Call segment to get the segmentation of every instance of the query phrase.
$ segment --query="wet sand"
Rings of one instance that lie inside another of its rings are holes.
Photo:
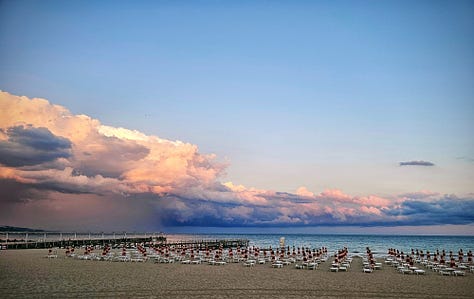
[[[0,250],[0,298],[82,297],[98,298],[268,298],[474,298],[474,274],[467,272],[464,277],[442,276],[426,268],[426,275],[404,275],[397,272],[395,268],[385,265],[382,269],[369,273],[362,273],[362,259],[355,258],[348,272],[329,272],[330,262],[322,263],[317,270],[299,270],[290,265],[277,270],[268,264],[245,267],[241,264],[227,264],[222,266],[179,264],[154,264],[151,260],[145,263],[89,261],[66,258],[62,251],[56,259],[45,258],[46,250]]]

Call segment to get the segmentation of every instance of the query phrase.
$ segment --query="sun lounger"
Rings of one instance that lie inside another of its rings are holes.
[[[403,274],[412,274],[413,272],[413,271],[407,268],[403,268],[399,271]]]
[[[417,275],[424,275],[425,273],[425,271],[421,269],[418,269],[414,270],[414,273]]]
[[[282,263],[278,261],[277,262],[272,264],[272,267],[275,268],[282,268],[283,267],[283,263]]]
[[[366,273],[371,273],[374,271],[370,268],[363,268],[363,272]]]
[[[343,266],[340,266],[339,269],[339,271],[342,271],[347,272],[348,268],[347,270],[347,267]]]
[[[452,273],[456,276],[465,276],[465,272],[460,270],[456,270]]]
[[[247,260],[246,262],[245,260],[244,266],[248,267],[252,267],[255,266],[256,263],[255,260]]]

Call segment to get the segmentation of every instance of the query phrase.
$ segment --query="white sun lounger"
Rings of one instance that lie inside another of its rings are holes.
[[[420,269],[416,269],[415,271],[414,269],[414,273],[417,275],[424,275],[425,274],[425,270]]]
[[[460,270],[456,270],[452,273],[456,276],[465,276],[465,272]]]

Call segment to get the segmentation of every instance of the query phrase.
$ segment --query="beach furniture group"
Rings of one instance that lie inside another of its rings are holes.
[[[388,251],[388,255],[385,260],[385,264],[395,267],[399,273],[404,274],[424,275],[429,270],[443,276],[465,276],[467,271],[474,273],[474,266],[472,257],[473,255],[471,250],[465,255],[462,249],[460,249],[456,256],[451,250],[449,253],[444,250],[437,250],[431,254],[428,250],[425,251],[417,249],[416,250],[412,249],[411,252],[406,253],[401,250],[390,248]]]
[[[326,247],[315,248],[301,247],[260,248],[256,246],[223,248],[222,244],[217,248],[205,248],[187,243],[183,245],[147,244],[130,243],[117,245],[96,246],[67,247],[65,251],[65,257],[81,260],[119,262],[129,262],[133,263],[150,261],[157,264],[179,263],[185,265],[194,265],[205,264],[213,266],[222,266],[232,263],[239,263],[245,267],[268,266],[272,268],[279,269],[290,266],[299,270],[314,270],[319,269],[321,264],[329,262],[326,269],[330,272],[346,272],[350,270],[353,258],[362,258],[362,272],[369,273],[382,269],[383,261],[385,265],[395,268],[400,274],[425,275],[428,271],[444,276],[464,276],[468,273],[474,273],[474,267],[471,250],[466,254],[461,250],[456,254],[444,250],[433,252],[425,251],[416,249],[406,253],[401,250],[390,248],[384,258],[377,260],[371,249],[367,246],[365,254],[350,254],[348,248],[344,247],[330,254]],[[46,258],[56,258],[63,255],[58,254],[59,248],[49,248]]]

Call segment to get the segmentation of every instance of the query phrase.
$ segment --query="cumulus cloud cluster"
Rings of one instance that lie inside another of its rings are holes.
[[[363,196],[351,196],[339,190],[326,190],[318,194],[302,187],[291,193],[251,188],[229,182],[220,182],[226,166],[213,155],[200,153],[196,145],[178,141],[171,141],[132,130],[107,126],[85,115],[74,115],[64,107],[52,104],[43,99],[31,99],[0,92],[0,208],[0,217],[12,225],[36,226],[77,229],[82,227],[90,229],[121,228],[152,229],[162,226],[297,226],[322,225],[387,225],[466,224],[474,222],[474,199],[440,195],[429,191],[409,193],[386,198],[373,195]]]

